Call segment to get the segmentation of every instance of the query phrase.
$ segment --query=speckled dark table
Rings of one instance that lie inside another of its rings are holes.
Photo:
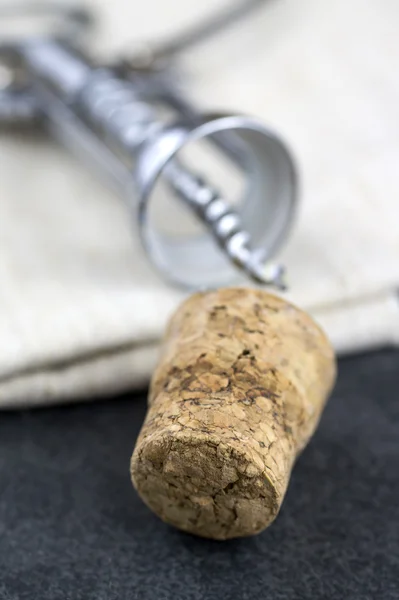
[[[280,518],[267,532],[255,538],[224,543],[196,539],[168,528],[149,512],[132,489],[128,473],[129,459],[145,410],[145,393],[99,403],[25,412],[0,414],[0,600],[188,600],[339,599],[384,600],[399,599],[399,352],[383,351],[341,361],[339,382],[315,438],[299,460]]]

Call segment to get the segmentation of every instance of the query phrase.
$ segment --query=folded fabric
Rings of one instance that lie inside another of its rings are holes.
[[[290,298],[313,313],[331,337],[339,353],[389,344],[399,344],[399,304],[396,294],[399,284],[399,179],[396,172],[399,161],[399,79],[397,75],[399,6],[396,2],[304,0],[280,0],[266,5],[262,11],[186,57],[184,67],[190,76],[191,94],[198,105],[257,115],[282,134],[295,153],[302,176],[302,205],[297,223],[282,257],[289,270]],[[126,206],[62,149],[44,136],[8,131],[0,134],[0,408],[94,398],[145,385],[152,371],[166,321],[184,295],[162,281],[145,259]],[[101,54],[129,49],[139,39],[164,35],[215,8],[216,2],[192,4],[177,0],[166,3],[154,0],[142,4],[91,0],[104,24],[93,44]]]

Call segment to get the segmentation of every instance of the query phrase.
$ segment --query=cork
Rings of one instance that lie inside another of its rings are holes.
[[[192,534],[220,540],[257,534],[270,525],[277,516],[285,495],[295,460],[313,435],[336,377],[336,364],[333,350],[326,336],[309,315],[283,299],[255,289],[229,288],[194,295],[184,302],[172,318],[165,336],[160,361],[152,379],[149,397],[149,409],[131,460],[132,481],[142,499],[165,522]]]

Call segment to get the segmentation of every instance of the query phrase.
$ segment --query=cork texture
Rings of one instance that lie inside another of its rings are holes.
[[[193,295],[178,310],[171,320],[164,340],[160,362],[154,374],[149,395],[149,409],[131,460],[132,482],[145,503],[166,522],[193,534],[216,539],[225,539],[257,534],[271,524],[279,512],[296,458],[312,436],[335,380],[336,362],[330,343],[310,316],[284,300],[263,291],[241,288],[228,288]]]

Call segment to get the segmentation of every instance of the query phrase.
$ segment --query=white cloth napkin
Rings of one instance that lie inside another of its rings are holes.
[[[302,207],[297,225],[282,257],[288,266],[292,300],[315,314],[340,353],[399,342],[399,305],[396,293],[399,286],[399,38],[397,34],[399,7],[397,0],[335,0],[273,0],[254,16],[186,57],[185,67],[190,76],[191,96],[203,107],[231,110],[259,116],[284,136],[297,157],[302,176]],[[91,398],[145,385],[156,361],[157,347],[167,319],[183,296],[151,271],[133,234],[128,209],[72,158],[44,136],[0,132],[0,407],[51,403]],[[180,0],[135,2],[91,0],[103,23],[92,44],[102,56],[129,48],[139,40],[162,36],[199,18],[223,3],[214,1],[191,3]]]

